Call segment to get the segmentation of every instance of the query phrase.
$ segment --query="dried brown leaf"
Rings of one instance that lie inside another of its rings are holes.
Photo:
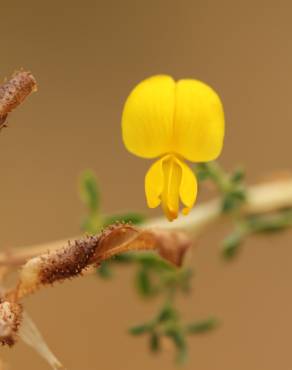
[[[140,250],[157,250],[162,257],[171,263],[178,266],[182,264],[184,254],[191,244],[190,239],[183,232],[158,230],[147,230],[134,227],[128,224],[116,224],[107,228],[100,234],[96,236],[88,236],[70,243],[65,247],[30,259],[23,267],[20,274],[20,281],[17,292],[19,298],[30,293],[42,286],[51,284],[75,277],[83,273],[91,265],[100,265],[101,262],[121,253]]]

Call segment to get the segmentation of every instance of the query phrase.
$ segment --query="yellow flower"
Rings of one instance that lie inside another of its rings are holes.
[[[138,84],[130,94],[125,104],[122,119],[122,131],[124,144],[131,153],[144,158],[159,158],[150,168],[145,177],[145,189],[148,206],[154,208],[161,204],[165,214],[170,221],[177,218],[180,202],[184,205],[183,214],[187,214],[194,204],[197,193],[197,182],[193,172],[184,161],[203,162],[214,160],[221,153],[224,135],[224,114],[222,104],[217,94],[207,85],[197,80],[185,79],[175,82],[170,76],[158,75],[147,79]]]

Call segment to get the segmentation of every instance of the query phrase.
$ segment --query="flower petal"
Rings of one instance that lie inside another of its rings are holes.
[[[177,218],[179,210],[179,199],[180,195],[179,193],[182,175],[182,171],[180,163],[177,160],[175,156],[171,155],[163,162],[164,185],[161,200],[162,198],[162,207],[165,214],[169,221],[171,221]]]
[[[224,114],[222,104],[219,97],[213,89],[198,80],[178,80],[176,87],[176,103],[174,119],[174,140],[173,144],[175,152],[187,159],[194,162],[201,162],[213,160],[220,154],[222,148],[224,135]]]
[[[130,94],[125,104],[122,119],[122,131],[124,144],[129,151],[138,156],[146,158],[153,158],[171,151],[171,145],[173,134],[173,121],[175,105],[175,82],[170,76],[162,75],[158,75],[145,80],[138,84]]]
[[[145,179],[145,191],[147,203],[149,208],[156,208],[161,202],[161,196],[163,189],[164,184],[163,165],[164,158],[162,158],[154,163],[150,168],[146,174]]]
[[[193,206],[195,202],[197,195],[197,181],[193,171],[191,169],[188,165],[181,161],[177,159],[176,159],[180,166],[182,172],[179,193],[181,201],[185,206],[185,207],[182,212],[184,215],[188,214],[190,210]]]

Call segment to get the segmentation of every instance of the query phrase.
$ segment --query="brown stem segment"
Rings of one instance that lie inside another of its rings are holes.
[[[18,330],[21,322],[22,316],[22,308],[21,304],[16,301],[13,296],[0,300],[0,343],[3,345],[13,346],[18,338]]]
[[[176,231],[150,230],[136,228],[128,224],[116,224],[107,228],[97,236],[87,236],[69,243],[65,247],[45,253],[31,259],[22,267],[19,278],[19,282],[15,288],[4,294],[0,302],[0,342],[10,345],[14,344],[18,334],[18,328],[22,318],[22,310],[18,300],[44,286],[50,285],[56,282],[60,282],[80,275],[90,267],[99,266],[101,262],[124,252],[143,250],[156,250],[165,259],[171,263],[180,266],[185,253],[191,245],[191,240],[183,233]]]
[[[48,285],[78,276],[91,266],[98,266],[103,261],[125,252],[141,250],[156,250],[165,259],[177,266],[181,265],[185,253],[191,245],[191,240],[184,233],[176,231],[151,230],[141,229],[128,224],[116,224],[107,228],[97,236],[89,236],[68,243],[68,245],[55,251],[51,251],[29,260],[21,269],[19,283],[16,290],[17,299],[33,292],[42,286]]]
[[[34,77],[30,72],[24,71],[17,71],[7,82],[0,86],[0,128],[5,127],[5,122],[9,113],[14,109],[20,105],[31,93],[37,90],[37,86],[36,81]]]

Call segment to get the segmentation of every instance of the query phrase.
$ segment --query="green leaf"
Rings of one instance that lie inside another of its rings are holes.
[[[103,261],[100,266],[97,270],[97,272],[100,277],[104,279],[110,279],[113,275],[110,266],[110,262],[106,261]]]
[[[245,234],[244,234],[238,230],[236,230],[226,238],[223,242],[222,250],[224,258],[229,259],[235,256],[238,252],[239,248],[242,243],[244,239]]]
[[[172,339],[177,350],[176,362],[181,365],[185,363],[187,359],[188,352],[187,349],[187,345],[184,334],[178,329],[173,329],[166,332],[166,335]]]
[[[146,268],[150,268],[154,270],[160,271],[161,270],[169,271],[173,271],[177,270],[177,268],[169,263],[169,262],[165,260],[156,254],[151,252],[147,253],[148,252],[144,253],[137,253],[135,256],[136,260]]]
[[[286,228],[292,225],[292,210],[285,210],[278,213],[279,214],[271,215],[266,215],[252,216],[247,219],[248,226],[253,233],[261,233],[276,232],[281,231]]]
[[[187,362],[188,358],[188,349],[186,343],[183,347],[179,347],[177,350],[177,352],[176,361],[178,365],[183,365]]]
[[[163,307],[158,316],[157,321],[161,323],[168,322],[166,321],[172,320],[176,320],[178,316],[177,312],[176,311],[171,305],[168,304],[164,307]]]
[[[246,198],[246,194],[244,189],[242,188],[235,188],[237,189],[233,189],[225,194],[222,201],[222,211],[223,213],[227,213],[233,211],[233,210],[238,208],[245,202]]]
[[[181,290],[185,293],[189,293],[191,289],[191,279],[194,273],[194,271],[190,268],[185,268],[180,271],[180,278],[179,285]]]
[[[130,213],[120,214],[108,216],[104,219],[103,225],[104,227],[108,226],[117,222],[121,222],[130,223],[137,225],[142,224],[145,220],[145,216],[141,214],[132,212],[128,212]]]
[[[226,172],[224,170],[217,162],[215,161],[197,165],[197,171],[199,179],[202,178],[210,178],[214,183],[217,187],[219,191],[222,195],[222,212],[230,212],[242,205],[246,199],[246,193],[245,188],[242,182],[244,178],[244,171],[241,169],[236,169],[234,173],[230,175]]]
[[[82,200],[91,213],[95,213],[99,210],[100,204],[100,196],[96,177],[94,173],[90,170],[85,170],[82,174],[80,178],[80,195]]]
[[[210,174],[207,167],[207,166],[203,163],[196,165],[195,171],[197,178],[199,182],[205,181],[206,179],[210,178]]]
[[[160,338],[158,334],[156,333],[158,332],[153,332],[150,337],[150,350],[153,352],[158,352],[160,349]]]
[[[141,335],[147,332],[153,328],[148,324],[142,324],[133,327],[129,329],[129,333],[132,335],[136,336]]]
[[[243,168],[237,168],[231,176],[231,181],[236,184],[237,184],[243,181],[245,176],[245,173]]]
[[[200,321],[187,325],[186,329],[189,334],[198,334],[205,333],[216,328],[218,325],[218,320],[214,318],[208,318],[210,319]]]
[[[151,283],[149,273],[145,268],[141,268],[143,269],[139,269],[136,276],[136,283],[137,289],[141,296],[146,297],[152,296],[155,292],[155,291]]]
[[[133,262],[135,262],[135,255],[134,257],[133,253],[129,252],[130,253],[125,253],[117,255],[112,259],[112,262],[117,263],[125,264]]]

